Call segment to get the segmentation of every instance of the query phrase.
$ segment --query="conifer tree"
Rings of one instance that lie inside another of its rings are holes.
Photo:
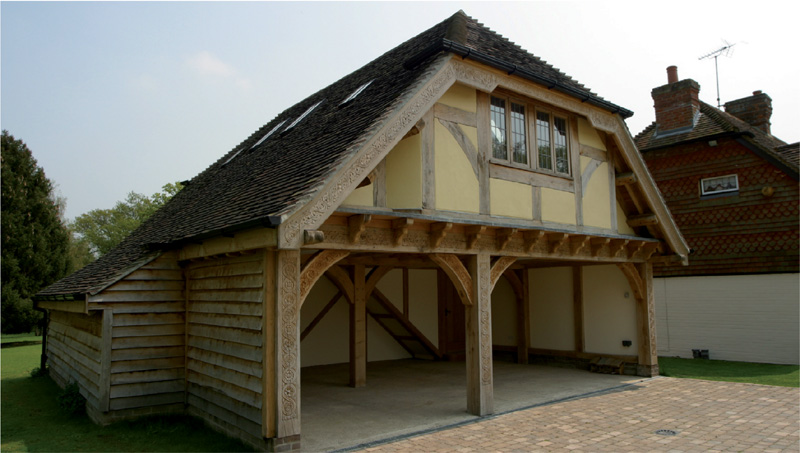
[[[61,218],[60,209],[64,205],[55,198],[52,184],[23,141],[14,139],[7,131],[2,130],[2,199],[1,212],[2,260],[2,323],[1,328],[3,333],[21,333],[30,332],[42,315],[33,310],[31,298],[36,292],[64,276],[70,268],[69,248],[70,240],[69,233]]]

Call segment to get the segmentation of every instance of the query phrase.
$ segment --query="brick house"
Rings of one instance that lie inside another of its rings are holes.
[[[692,79],[678,80],[677,69],[673,65],[668,70],[668,84],[651,90],[657,120],[635,137],[635,141],[692,251],[689,267],[670,262],[655,265],[659,355],[693,357],[695,349],[708,350],[712,359],[798,364],[798,206],[798,153],[800,143],[788,144],[770,134],[771,98],[758,90],[751,96],[725,103],[724,112],[699,100],[699,84]]]

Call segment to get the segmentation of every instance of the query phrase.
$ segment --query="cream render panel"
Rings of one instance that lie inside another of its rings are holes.
[[[446,105],[470,112],[476,112],[477,108],[477,98],[475,89],[467,86],[456,83],[440,98],[438,102]]]
[[[621,205],[617,202],[616,208],[617,218],[617,229],[619,234],[628,235],[636,235],[635,231],[627,224],[627,218]]]
[[[584,225],[608,229],[612,227],[611,216],[611,193],[609,177],[608,162],[603,162],[598,165],[598,161],[585,156],[581,156],[581,169],[582,175],[581,180],[585,185],[583,188],[583,215]],[[588,178],[583,178],[584,174]]]
[[[576,206],[574,193],[547,188],[541,188],[541,202],[542,220],[551,222],[574,225],[576,224]]]
[[[493,345],[509,346],[517,346],[517,331],[516,327],[517,315],[517,310],[516,297],[511,286],[506,278],[501,277],[497,282],[491,295],[492,305],[491,317],[492,325],[492,341]]]
[[[454,137],[440,122],[435,121],[435,178],[436,210],[456,211],[479,214],[479,182],[471,163]]]
[[[529,219],[533,219],[533,199],[532,190],[530,185],[493,178],[490,178],[490,197],[491,215]]]
[[[596,130],[591,126],[587,120],[581,117],[578,117],[578,135],[580,143],[601,150],[607,150],[606,146],[600,138]]]
[[[374,206],[373,187],[374,185],[370,184],[360,188],[358,188],[355,190],[344,200],[343,205],[359,206]]]
[[[419,209],[422,205],[422,171],[421,138],[419,133],[403,140],[386,156],[386,202],[388,208],[409,209]]]

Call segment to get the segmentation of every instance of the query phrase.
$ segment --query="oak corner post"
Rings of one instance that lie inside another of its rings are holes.
[[[491,267],[490,254],[479,254],[469,257],[469,271],[472,282],[473,304],[465,306],[466,314],[465,319],[467,375],[467,409],[470,414],[481,416],[493,414],[493,378],[491,320]]]
[[[264,355],[263,420],[263,435],[271,441],[287,440],[293,443],[299,441],[300,427],[300,250],[268,250],[266,254],[265,273],[266,285],[264,319],[265,350]]]
[[[637,300],[636,311],[638,344],[639,342],[637,375],[646,376],[651,377],[659,375],[659,371],[656,340],[656,328],[655,299],[653,285],[653,266],[651,262],[645,262],[636,266],[642,285],[642,295],[641,300]]]

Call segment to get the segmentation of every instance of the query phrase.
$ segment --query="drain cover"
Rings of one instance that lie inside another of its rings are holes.
[[[660,429],[654,432],[658,435],[670,436],[674,436],[678,434],[678,432],[674,430],[664,429]]]

